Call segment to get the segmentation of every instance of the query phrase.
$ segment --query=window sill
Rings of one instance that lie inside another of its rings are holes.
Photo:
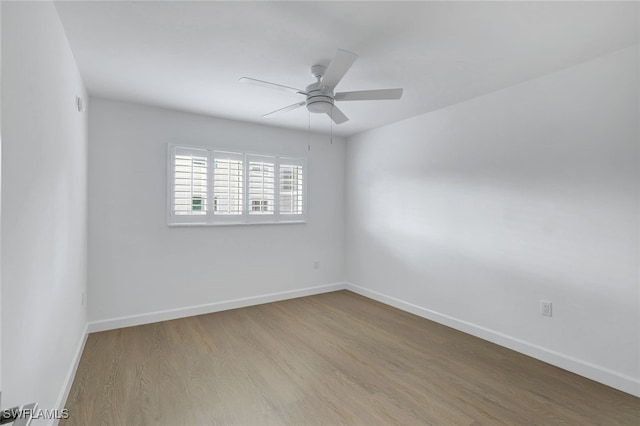
[[[294,225],[305,224],[308,222],[305,220],[294,220],[290,221],[266,222],[235,222],[213,223],[169,223],[168,226],[171,227],[206,227],[210,226],[214,227],[241,226],[269,225]]]

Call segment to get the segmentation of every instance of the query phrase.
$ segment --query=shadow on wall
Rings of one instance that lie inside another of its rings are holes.
[[[370,182],[362,191],[371,204],[357,200],[355,210],[368,206],[366,214],[355,213],[356,217],[365,218],[358,226],[357,246],[351,248],[355,285],[363,284],[374,290],[449,316],[500,332],[561,353],[629,374],[636,370],[634,351],[639,345],[629,344],[629,337],[637,333],[636,301],[624,296],[637,286],[637,247],[630,246],[628,235],[620,232],[632,218],[619,205],[635,200],[624,199],[622,193],[606,192],[598,194],[578,188],[568,198],[548,190],[544,183],[528,188],[525,195],[515,183],[474,180],[448,182],[435,176],[407,176]],[[554,318],[540,317],[538,302],[543,299],[554,301]],[[598,197],[600,205],[584,209],[591,199]],[[606,319],[593,314],[600,309],[608,313]]]

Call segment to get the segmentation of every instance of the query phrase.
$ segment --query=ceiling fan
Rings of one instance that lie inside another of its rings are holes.
[[[239,83],[246,83],[298,94],[306,96],[305,100],[265,114],[261,117],[270,116],[294,110],[304,106],[312,113],[326,113],[337,125],[348,121],[348,117],[333,103],[337,101],[386,100],[401,99],[403,88],[344,92],[333,93],[335,88],[358,57],[358,55],[344,50],[338,49],[328,67],[321,65],[313,65],[310,72],[318,81],[307,86],[305,90],[300,89],[256,79],[245,77],[239,79]]]

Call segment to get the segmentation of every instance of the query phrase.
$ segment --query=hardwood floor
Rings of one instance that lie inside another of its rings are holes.
[[[493,344],[346,291],[337,292],[89,335],[67,404],[71,416],[61,426],[136,425],[414,425],[499,425],[640,425],[640,399]]]

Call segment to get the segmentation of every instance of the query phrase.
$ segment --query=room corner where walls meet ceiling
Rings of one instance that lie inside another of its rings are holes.
[[[347,136],[448,106],[607,54],[638,42],[637,4],[596,2],[320,2],[98,2],[55,1],[56,6],[90,95],[136,102],[218,117],[305,130],[311,125],[312,131]],[[309,114],[304,108],[268,119],[260,116],[301,100],[295,95],[239,84],[238,79],[244,75],[302,89],[315,80],[309,71],[313,64],[327,65],[338,47],[358,54],[359,58],[338,87],[341,92],[402,86],[405,90],[401,101],[343,103],[340,107],[351,120],[333,128],[325,115]]]

